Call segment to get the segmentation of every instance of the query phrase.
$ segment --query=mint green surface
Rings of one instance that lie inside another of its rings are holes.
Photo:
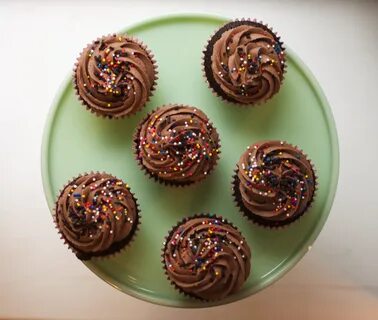
[[[140,24],[125,31],[142,39],[154,53],[159,66],[159,79],[155,95],[146,107],[135,116],[122,120],[104,120],[93,115],[82,107],[75,96],[71,82],[67,81],[57,98],[47,119],[42,149],[42,172],[45,194],[51,210],[59,190],[69,179],[80,173],[91,171],[104,171],[114,174],[128,183],[138,199],[142,216],[140,230],[131,246],[119,255],[106,259],[97,258],[84,264],[111,285],[135,297],[158,304],[181,307],[202,307],[228,303],[248,296],[264,288],[281,277],[298,262],[307,251],[321,230],[330,211],[338,179],[338,146],[335,126],[329,106],[318,84],[303,63],[289,49],[286,78],[280,92],[267,104],[257,107],[243,108],[223,103],[211,93],[204,81],[201,68],[202,49],[212,32],[226,20],[222,18],[192,15],[167,17]],[[239,228],[246,238],[252,250],[252,272],[243,288],[236,294],[218,303],[203,303],[186,298],[175,291],[164,276],[160,254],[163,240],[171,226],[183,218],[200,212],[209,212],[224,216]],[[234,204],[231,192],[231,179],[237,160],[246,147],[261,139],[280,139],[298,145],[309,155],[317,169],[319,187],[313,207],[298,222],[279,230],[269,230],[252,224],[241,216]],[[220,160],[214,172],[204,181],[194,186],[182,188],[167,187],[148,179],[138,167],[132,152],[132,135],[137,124],[147,112],[160,105],[173,102],[195,105],[205,111],[218,130],[222,143]]]

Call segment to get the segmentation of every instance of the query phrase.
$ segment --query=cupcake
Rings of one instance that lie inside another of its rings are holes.
[[[214,92],[218,96],[227,101],[238,104],[247,105],[263,103],[279,91],[284,77],[285,63],[285,56],[283,44],[273,31],[265,25],[256,21],[246,20],[238,20],[229,22],[216,31],[207,44],[204,51],[203,61],[204,73],[209,86]]]
[[[296,147],[282,141],[262,141],[251,146],[242,154],[238,163],[233,183],[234,196],[237,204],[246,217],[257,224],[270,227],[277,227],[287,225],[296,220],[305,213],[313,200],[316,188],[316,176],[312,165],[303,152]]]
[[[95,256],[104,256],[115,253],[125,247],[132,239],[137,229],[140,220],[138,207],[136,200],[126,184],[121,180],[107,173],[90,173],[81,175],[74,179],[65,186],[61,192],[56,202],[55,213],[55,220],[58,230],[62,237],[71,249],[77,256],[80,260],[87,260]]]
[[[220,145],[218,133],[205,114],[197,108],[185,105],[172,104],[163,106],[151,113],[141,122],[136,131],[134,140],[137,159],[141,166],[150,176],[163,183],[177,186],[188,185],[199,181],[205,178],[212,170],[217,162]]]
[[[162,255],[165,273],[171,282],[180,292],[192,297],[207,301],[220,300],[238,291],[250,274],[250,262],[251,254],[249,246],[239,231],[223,218],[212,215],[200,215],[185,219],[171,230],[165,242]]]
[[[78,97],[89,110],[100,116],[111,118],[121,118],[135,113],[143,107],[149,99],[154,89],[157,72],[153,56],[146,46],[134,38],[127,36],[121,36],[115,34],[100,38],[87,46],[79,57],[74,70],[74,84]]]

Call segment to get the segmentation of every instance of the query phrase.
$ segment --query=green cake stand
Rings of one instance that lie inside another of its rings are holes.
[[[335,193],[338,177],[339,158],[336,128],[329,105],[319,85],[307,68],[291,50],[287,50],[287,71],[285,81],[279,93],[266,104],[258,107],[242,108],[224,103],[213,95],[205,83],[201,68],[202,50],[213,31],[225,22],[224,18],[196,15],[183,15],[160,18],[141,23],[123,31],[142,39],[153,52],[158,63],[159,79],[155,95],[145,108],[136,115],[122,120],[110,120],[99,118],[84,109],[76,97],[71,81],[67,80],[57,97],[48,116],[43,138],[42,155],[42,172],[44,191],[51,211],[58,192],[67,181],[80,173],[92,171],[107,171],[127,182],[139,200],[142,218],[140,231],[131,246],[120,254],[109,258],[96,258],[84,263],[93,272],[112,286],[132,296],[157,304],[178,307],[205,307],[227,303],[247,297],[265,288],[280,278],[294,266],[309,249],[320,232],[329,214]],[[188,298],[178,293],[170,284],[163,272],[161,260],[161,250],[164,238],[173,225],[183,218],[201,212],[211,212],[225,217],[240,229],[252,249],[252,272],[240,291],[219,302],[205,303]],[[297,222],[283,229],[273,230],[262,228],[247,221],[239,212],[233,201],[231,187],[233,171],[240,155],[248,145],[263,139],[285,140],[302,148],[314,162],[317,170],[319,186],[315,201],[310,210]],[[204,181],[193,186],[182,188],[167,187],[147,178],[137,165],[132,150],[132,135],[139,121],[152,109],[166,103],[184,103],[199,107],[207,114],[218,130],[222,143],[220,160],[214,172]]]

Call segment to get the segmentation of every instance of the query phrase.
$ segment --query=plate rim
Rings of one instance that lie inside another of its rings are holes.
[[[339,176],[339,168],[340,162],[338,137],[336,125],[330,105],[321,86],[303,60],[286,45],[287,54],[303,75],[307,79],[320,103],[322,111],[326,119],[327,128],[329,132],[331,147],[331,160],[332,158],[331,170],[332,174],[329,185],[330,192],[323,206],[326,213],[322,215],[308,237],[307,241],[308,245],[303,245],[302,250],[298,250],[288,262],[276,273],[274,277],[268,277],[262,280],[251,290],[246,291],[238,295],[233,295],[223,300],[212,302],[197,302],[190,299],[186,301],[162,298],[135,290],[109,278],[95,267],[85,262],[83,264],[101,279],[116,289],[133,297],[148,302],[163,306],[185,308],[204,308],[227,304],[244,299],[268,287],[279,280],[295,266],[310,249],[322,230],[326,221],[330,214],[336,193]],[[50,136],[59,106],[62,98],[70,88],[72,72],[63,80],[55,96],[47,114],[43,131],[41,147],[41,174],[43,189],[48,206],[51,215],[53,215],[53,206],[55,199],[49,173],[49,164]],[[218,15],[212,15],[197,13],[191,13],[189,14],[173,14],[158,16],[140,21],[129,26],[118,32],[123,33],[132,33],[136,30],[142,28],[147,28],[155,24],[171,22],[175,20],[210,20],[220,24],[225,23],[231,19]]]

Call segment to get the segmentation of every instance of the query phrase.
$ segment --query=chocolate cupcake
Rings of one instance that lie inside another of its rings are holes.
[[[180,292],[192,297],[207,301],[219,300],[238,291],[249,276],[251,265],[250,261],[251,255],[250,248],[239,231],[223,218],[212,215],[201,215],[193,217],[186,218],[171,230],[164,244],[162,257],[165,273],[171,282]]]
[[[237,165],[236,175],[234,177],[233,186],[234,196],[237,204],[246,217],[257,224],[270,227],[277,227],[287,225],[296,220],[306,212],[313,200],[316,189],[316,176],[312,165],[303,152],[296,147],[282,141],[262,141],[248,147],[247,151],[243,153]]]
[[[121,180],[107,173],[90,173],[81,175],[74,179],[65,186],[61,192],[57,200],[55,210],[55,219],[56,225],[62,237],[79,259],[86,260],[96,256],[104,256],[115,253],[125,247],[132,239],[137,229],[140,220],[138,206],[136,200],[127,185]]]
[[[134,140],[137,159],[143,169],[152,177],[158,181],[167,184],[179,186],[188,185],[199,181],[205,178],[212,170],[217,162],[220,145],[218,133],[205,114],[197,108],[184,105],[172,104],[163,106],[151,113],[141,122],[136,131]]]
[[[265,25],[254,20],[236,20],[228,23],[221,27],[210,39],[204,50],[203,64],[205,77],[209,86],[214,92],[218,96],[227,101],[238,104],[246,105],[250,105],[262,103],[266,101],[279,91],[284,77],[285,65],[285,55],[283,44],[278,36],[269,28]]]
[[[153,56],[146,46],[134,38],[127,36],[114,34],[100,38],[90,44],[84,49],[75,66],[74,73],[74,85],[77,93],[80,99],[86,107],[97,115],[110,118],[121,118],[135,113],[143,107],[149,99],[154,89],[157,72]]]

